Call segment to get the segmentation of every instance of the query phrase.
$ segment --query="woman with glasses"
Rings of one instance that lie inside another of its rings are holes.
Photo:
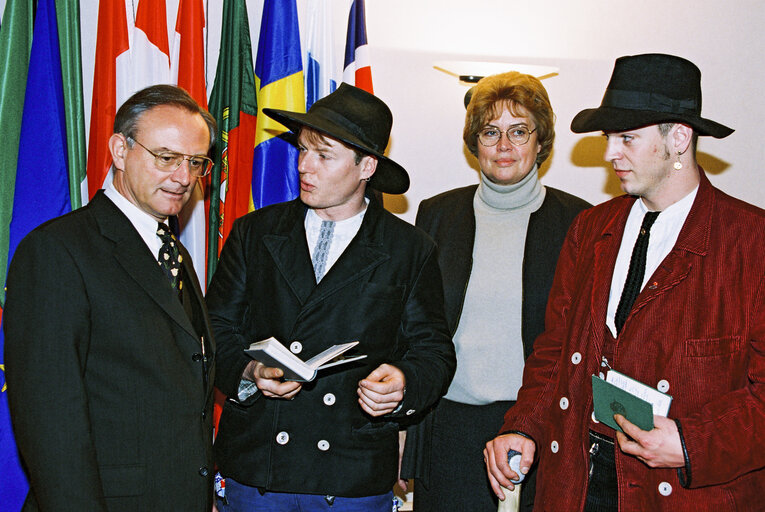
[[[590,205],[579,198],[541,184],[537,171],[551,152],[554,136],[554,115],[546,90],[537,78],[514,71],[484,78],[466,95],[467,110],[463,138],[470,152],[479,160],[480,182],[476,185],[450,190],[421,202],[415,223],[436,239],[444,285],[446,314],[457,352],[457,371],[446,395],[422,421],[409,429],[401,477],[415,477],[414,507],[417,512],[453,510],[497,511],[497,499],[488,484],[482,454],[485,443],[497,435],[505,413],[513,404],[521,386],[524,361],[531,354],[533,339],[543,331],[545,308],[558,257],[567,230],[575,215]],[[522,510],[530,510],[533,504],[534,470],[522,484]]]

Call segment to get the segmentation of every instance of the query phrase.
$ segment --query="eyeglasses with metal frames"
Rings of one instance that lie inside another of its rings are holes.
[[[512,145],[519,146],[526,144],[529,140],[531,135],[536,129],[530,130],[525,126],[521,125],[517,125],[510,128],[504,133]],[[478,132],[478,139],[481,144],[488,147],[496,145],[499,141],[503,132],[499,128],[492,126],[487,126]]]
[[[189,171],[190,175],[197,178],[206,176],[212,168],[213,162],[210,158],[199,155],[188,155],[180,153],[168,151],[157,153],[151,150],[135,139],[131,137],[125,137],[129,140],[136,143],[153,156],[155,160],[155,167],[159,170],[165,172],[173,172],[181,166],[185,159],[189,162]]]

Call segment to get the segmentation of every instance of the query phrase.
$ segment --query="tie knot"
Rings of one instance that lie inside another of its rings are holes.
[[[661,212],[657,211],[647,211],[642,222],[640,233],[642,236],[649,232],[653,224],[657,219],[657,218]]]
[[[167,242],[174,239],[174,237],[170,229],[166,224],[162,223],[158,223],[158,227],[156,233],[163,243]]]

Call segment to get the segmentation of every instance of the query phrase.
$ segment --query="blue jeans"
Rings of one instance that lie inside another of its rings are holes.
[[[394,500],[392,491],[381,495],[355,498],[339,497],[329,497],[322,495],[300,494],[269,492],[262,493],[256,488],[239,483],[228,477],[226,481],[225,493],[227,504],[218,499],[217,504],[219,512],[369,512],[389,512],[396,511],[393,507]]]

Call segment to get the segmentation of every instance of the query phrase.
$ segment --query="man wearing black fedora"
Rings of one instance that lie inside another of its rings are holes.
[[[210,315],[219,348],[216,384],[227,396],[215,444],[216,461],[225,480],[226,499],[218,501],[220,510],[350,510],[391,511],[393,498],[391,490],[397,476],[399,423],[430,407],[447,389],[457,363],[444,317],[441,279],[433,241],[421,231],[384,210],[379,202],[366,198],[367,187],[393,194],[405,193],[410,183],[405,169],[384,155],[392,123],[391,111],[378,97],[343,83],[334,93],[314,103],[307,114],[265,108],[264,113],[288,127],[297,138],[300,196],[296,200],[263,208],[236,220],[207,294]],[[244,352],[251,342],[275,337],[305,361],[333,345],[358,340],[357,350],[367,358],[320,372],[313,382],[283,381],[282,371],[249,359]]]
[[[765,326],[765,212],[713,188],[695,159],[697,136],[728,137],[734,130],[701,116],[700,70],[688,60],[668,55],[652,54],[618,58],[600,108],[581,111],[570,124],[575,133],[602,131],[606,138],[606,154],[626,194],[583,212],[575,220],[564,243],[548,304],[545,332],[536,340],[516,405],[506,415],[501,435],[487,443],[485,454],[490,482],[498,496],[516,475],[507,465],[507,451],[513,449],[522,452],[521,472],[537,460],[543,470],[537,481],[536,507],[541,510],[631,511],[762,510],[762,492],[765,482]],[[615,397],[604,402],[607,413],[594,411],[593,389],[603,377],[610,382],[624,381],[623,375],[639,382],[629,388],[644,398],[654,396],[643,430],[619,414],[622,399]],[[615,421],[623,433],[606,425]]]

